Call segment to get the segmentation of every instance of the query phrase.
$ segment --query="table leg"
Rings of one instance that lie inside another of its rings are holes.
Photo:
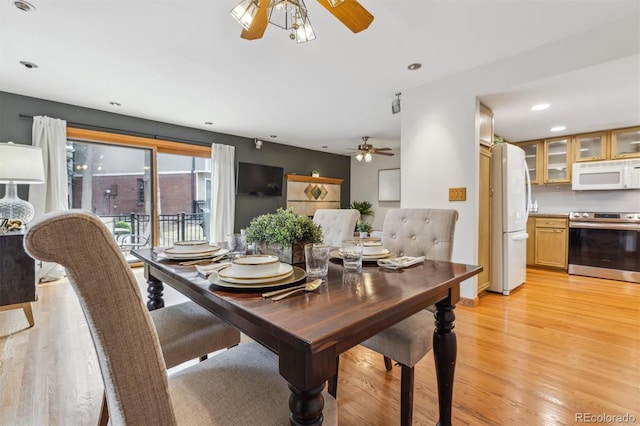
[[[289,405],[291,413],[290,418],[291,425],[309,425],[318,426],[322,424],[323,419],[322,412],[324,405],[324,398],[322,392],[325,383],[311,390],[303,391],[290,384],[288,385],[291,392],[289,400]]]
[[[435,322],[435,328],[433,338],[433,348],[438,388],[439,410],[438,426],[451,426],[452,399],[455,365],[457,353],[457,341],[455,333],[453,332],[455,316],[453,310],[456,307],[450,303],[450,298],[448,298],[436,303]]]
[[[148,288],[147,286],[148,295],[147,308],[151,311],[156,309],[163,308],[165,305],[163,297],[163,293],[164,287],[162,282],[149,274],[147,276],[147,280]]]

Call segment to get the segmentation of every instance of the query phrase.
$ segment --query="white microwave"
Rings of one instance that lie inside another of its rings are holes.
[[[640,159],[635,159],[631,160],[622,160],[574,163],[572,167],[572,190],[606,190],[629,189],[640,189]]]

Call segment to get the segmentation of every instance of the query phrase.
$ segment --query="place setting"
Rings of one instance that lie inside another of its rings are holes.
[[[232,291],[260,291],[266,289],[273,289],[296,283],[306,278],[307,274],[305,270],[296,266],[281,262],[277,256],[264,254],[257,254],[237,257],[229,262],[218,264],[208,275],[208,280],[213,286]],[[205,266],[198,269],[205,270]]]
[[[180,265],[192,265],[206,260],[213,261],[216,259],[222,259],[228,252],[228,250],[220,248],[220,246],[211,244],[205,240],[189,240],[185,241],[178,241],[169,247],[158,247],[153,250],[160,255],[168,259],[180,261]]]
[[[392,253],[389,249],[385,249],[380,239],[376,238],[367,238],[369,239],[354,240],[350,241],[348,245],[351,246],[361,246],[362,255],[361,255],[363,263],[375,263],[379,260],[391,257],[395,257],[395,253]],[[343,247],[331,251],[330,256],[335,259],[345,260],[345,250],[353,251],[351,250],[353,249],[344,247],[347,242],[343,242]]]

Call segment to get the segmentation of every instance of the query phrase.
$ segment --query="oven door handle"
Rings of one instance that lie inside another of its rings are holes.
[[[635,223],[614,223],[592,222],[569,222],[569,228],[590,229],[617,230],[636,231],[640,231],[640,225]]]

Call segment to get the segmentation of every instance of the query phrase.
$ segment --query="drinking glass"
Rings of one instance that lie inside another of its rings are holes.
[[[342,249],[343,265],[345,270],[348,271],[361,272],[362,268],[362,256],[363,248],[362,244],[360,240],[345,240],[342,244]]]
[[[307,276],[313,278],[323,277],[327,275],[328,271],[328,267],[330,246],[324,244],[314,243],[309,243],[304,245],[306,270]]]
[[[227,243],[229,251],[228,257],[233,258],[243,256],[246,254],[246,236],[239,234],[229,234],[227,237]]]

